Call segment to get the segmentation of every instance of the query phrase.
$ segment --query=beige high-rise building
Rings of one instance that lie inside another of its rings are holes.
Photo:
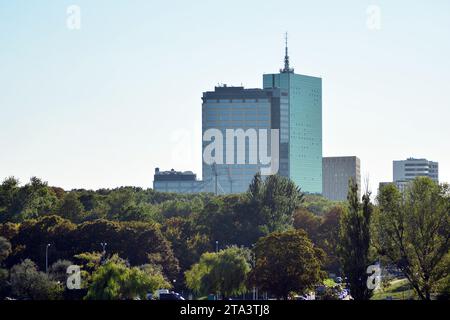
[[[324,157],[322,161],[323,183],[323,196],[330,200],[337,201],[344,201],[347,199],[349,180],[354,179],[358,186],[358,197],[361,197],[361,186],[360,163],[360,159],[355,156],[347,156],[343,157]]]

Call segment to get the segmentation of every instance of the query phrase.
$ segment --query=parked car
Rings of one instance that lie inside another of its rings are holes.
[[[173,292],[169,292],[171,293],[160,293],[159,296],[159,300],[185,300],[179,293]]]
[[[159,299],[161,294],[168,294],[171,292],[167,289],[160,289],[156,291],[155,294],[155,298],[158,299]]]

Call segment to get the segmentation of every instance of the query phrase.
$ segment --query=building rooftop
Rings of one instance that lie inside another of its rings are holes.
[[[202,97],[203,101],[210,99],[262,99],[267,98],[271,96],[279,96],[279,89],[267,89],[253,88],[247,89],[242,86],[235,86],[237,87],[222,85],[224,86],[216,86],[214,91],[210,91],[204,92]]]
[[[196,174],[195,174],[191,171],[174,171],[176,170],[172,169],[169,171],[160,171],[160,169],[159,168],[155,168],[154,181],[177,181],[181,180],[184,181],[188,181],[190,180],[195,181],[196,179]]]

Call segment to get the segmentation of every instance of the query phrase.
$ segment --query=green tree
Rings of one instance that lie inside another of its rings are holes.
[[[269,292],[275,295],[279,298],[287,298],[291,292],[302,293],[306,293],[309,289],[313,289],[314,285],[318,284],[324,279],[325,273],[321,270],[324,259],[324,252],[319,248],[315,247],[311,240],[307,236],[306,232],[302,230],[292,230],[283,232],[276,232],[262,238],[256,243],[255,250],[256,263],[254,268],[251,273],[251,283],[262,290]]]
[[[250,254],[248,250],[236,247],[230,247],[215,253],[204,253],[201,257],[199,263],[192,266],[192,268],[185,273],[187,286],[199,294],[222,293],[224,297],[228,297],[246,292],[246,284],[247,276],[251,269],[249,262],[250,258]]]
[[[9,277],[9,273],[7,269],[0,268],[0,300],[2,300],[8,296],[10,292],[11,288],[10,287]]]
[[[2,264],[3,261],[8,257],[11,252],[11,245],[8,240],[2,237],[0,237],[0,299],[6,297],[9,292],[10,287],[8,279],[9,275],[8,270],[6,269],[1,268]]]
[[[193,199],[187,200],[170,200],[163,202],[160,206],[162,215],[167,218],[176,217],[181,217],[179,216],[185,217],[195,212],[197,213],[201,212],[204,206],[203,201],[198,197],[194,197]]]
[[[296,185],[288,178],[277,175],[269,176],[263,180],[258,172],[253,179],[247,192],[247,196],[249,201],[249,209],[251,214],[257,217],[266,234],[276,231],[281,231],[286,230],[292,227],[294,210],[298,208],[304,199],[304,195]]]
[[[74,244],[76,244],[72,239],[72,234],[76,229],[76,225],[67,220],[55,215],[50,216],[46,216],[35,219],[26,220],[21,223],[18,234],[11,240],[14,248],[20,248],[20,250],[16,250],[8,260],[12,264],[17,264],[22,260],[28,258],[36,262],[40,269],[45,269],[45,249],[47,244],[52,244],[48,251],[49,263],[54,262],[58,258],[62,259],[71,257],[74,253]]]
[[[29,183],[24,186],[19,188],[13,195],[11,206],[8,211],[8,222],[20,222],[26,219],[37,218],[46,215],[52,214],[55,210],[58,204],[58,199],[52,188],[48,187],[47,183],[42,181],[36,177],[32,177]]]
[[[197,228],[198,232],[206,234],[214,245],[215,241],[219,241],[222,247],[233,245],[247,245],[248,239],[255,233],[252,229],[258,229],[258,221],[254,219],[255,215],[246,210],[243,204],[246,200],[243,195],[236,195],[219,196],[215,197],[205,204],[204,208],[200,214],[194,214],[192,217]],[[259,237],[260,233],[256,235]]]
[[[113,254],[115,253],[127,260],[133,265],[140,265],[148,263],[158,264],[162,266],[165,274],[169,279],[175,279],[179,271],[178,261],[175,256],[169,242],[163,236],[159,226],[155,223],[137,222],[124,222],[100,220],[85,222],[77,226],[76,230],[73,231],[70,237],[75,245],[74,253],[93,252],[101,250],[100,243],[107,243],[107,252]]]
[[[58,214],[62,217],[71,221],[75,223],[79,223],[83,220],[85,215],[83,206],[75,192],[69,192],[64,198],[58,210]]]
[[[450,263],[448,264],[450,228],[450,190],[448,185],[440,185],[425,177],[415,179],[403,194],[393,185],[384,186],[378,195],[379,211],[374,222],[374,243],[379,253],[385,257],[402,271],[421,299],[429,300],[439,281],[449,275]]]
[[[2,263],[11,253],[11,243],[5,238],[0,236],[0,267]]]
[[[337,274],[340,273],[340,266],[338,254],[339,241],[340,219],[343,214],[344,210],[341,206],[335,206],[325,213],[325,214],[321,220],[321,223],[317,231],[318,242],[316,243],[320,248],[324,250],[326,254],[326,258],[325,269],[330,272]]]
[[[324,250],[326,254],[326,260],[324,268],[328,271],[337,274],[340,272],[340,265],[338,256],[337,256],[339,240],[339,223],[343,210],[343,208],[339,206],[334,206],[321,216],[318,216],[312,213],[308,210],[302,207],[297,210],[294,215],[294,227],[297,229],[301,229],[305,230],[308,236],[313,242],[317,246]]]
[[[314,238],[318,235],[318,230],[322,223],[322,219],[304,208],[300,208],[295,211],[293,216],[294,220],[293,225],[295,229],[303,229],[307,233],[309,238],[315,243],[319,240]]]
[[[323,216],[333,208],[344,204],[345,206],[345,202],[333,201],[330,200],[320,195],[309,194],[305,194],[304,200],[301,204],[301,206],[314,214],[318,216]]]
[[[6,222],[10,221],[14,218],[13,216],[14,212],[13,211],[13,207],[14,201],[20,189],[19,180],[13,177],[9,177],[3,181],[3,182],[0,186],[0,222]]]
[[[367,267],[371,264],[370,253],[370,226],[373,209],[370,199],[370,192],[364,193],[362,204],[358,198],[358,186],[352,178],[349,183],[348,202],[348,209],[343,212],[340,223],[340,239],[339,254],[341,261],[343,272],[347,279],[352,297],[356,300],[369,300],[373,292],[367,287]]]
[[[164,276],[163,269],[161,266],[152,264],[146,264],[138,267],[145,275],[149,277],[148,293],[149,292],[154,294],[156,290],[161,289],[169,289],[172,287],[169,280]]]
[[[7,222],[3,224],[0,224],[0,235],[10,241],[18,234],[20,224],[16,223],[13,223]]]
[[[62,284],[65,284],[67,280],[67,270],[69,266],[73,265],[72,261],[67,260],[63,260],[59,259],[49,267],[49,274],[50,278]]]
[[[96,300],[101,300],[138,299],[145,299],[147,293],[152,293],[156,290],[162,287],[169,288],[170,284],[163,278],[162,274],[152,269],[150,273],[148,268],[128,267],[125,262],[116,255],[115,255],[96,270],[92,277],[92,281],[85,299]]]
[[[10,279],[12,294],[15,297],[19,299],[44,300],[57,300],[62,299],[62,295],[63,289],[62,285],[50,279],[47,274],[38,271],[36,264],[27,258],[21,263],[12,267],[10,274]]]
[[[201,255],[206,252],[213,250],[210,238],[207,234],[201,232],[201,227],[190,217],[177,216],[167,219],[165,222],[162,229],[164,236],[170,243],[175,256],[179,262],[180,270],[179,275],[176,280],[176,289],[181,288],[185,283],[184,272],[190,268],[195,262],[199,261]]]
[[[78,254],[74,255],[75,263],[81,267],[81,276],[82,280],[81,285],[83,289],[89,288],[92,282],[92,276],[95,272],[101,265],[102,259],[105,256],[99,252],[85,252]]]
[[[439,300],[450,300],[450,275],[449,273],[446,277],[438,281],[435,292],[436,292],[436,298]],[[447,258],[447,263],[450,263],[450,256],[449,254]]]

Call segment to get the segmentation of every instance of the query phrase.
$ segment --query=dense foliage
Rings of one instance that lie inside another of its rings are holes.
[[[255,267],[252,271],[251,276],[251,283],[257,287],[273,293],[277,298],[287,298],[289,293],[293,292],[303,294],[313,289],[315,285],[321,282],[326,275],[322,271],[324,253],[321,249],[314,246],[303,230],[291,230],[283,232],[276,232],[260,239],[257,243],[255,249]]]
[[[378,196],[379,210],[374,224],[375,246],[380,254],[384,256],[403,272],[421,299],[431,300],[431,295],[440,285],[446,288],[441,279],[446,278],[448,291],[448,279],[450,272],[450,255],[449,251],[450,231],[450,190],[448,185],[438,185],[425,178],[418,178],[412,184],[410,188],[403,194],[392,185],[388,185],[383,188]]]
[[[367,299],[371,294],[365,283],[367,266],[377,260],[402,270],[422,299],[428,299],[433,292],[445,297],[449,287],[449,195],[448,186],[436,184],[428,179],[417,180],[409,191],[402,193],[392,185],[381,191],[376,205],[371,203],[368,193],[360,202],[353,185],[346,202],[332,202],[318,195],[303,194],[290,179],[278,176],[263,177],[256,175],[246,193],[229,195],[160,193],[149,189],[122,187],[114,189],[87,190],[81,189],[66,191],[33,177],[25,186],[14,178],[8,178],[0,186],[0,298],[8,296],[21,299],[59,299],[63,298],[116,299],[142,298],[157,287],[170,286],[179,291],[189,289],[200,295],[219,292],[224,296],[232,296],[251,290],[253,286],[278,297],[286,298],[291,291],[300,294],[319,284],[326,273],[344,276],[354,298]],[[82,288],[78,294],[69,293],[61,287],[67,275],[63,272],[72,262],[81,266]],[[39,286],[24,290],[32,278]],[[49,274],[42,273],[46,268],[46,252],[48,260]]]
[[[248,274],[251,269],[250,263],[251,255],[248,249],[244,249],[236,247],[230,247],[215,253],[204,253],[200,258],[199,263],[193,265],[191,269],[186,272],[187,286],[198,294],[203,295],[220,293],[225,297],[235,296],[246,292],[246,283]]]
[[[344,275],[347,277],[349,285],[353,298],[357,300],[368,300],[373,292],[367,285],[367,267],[373,264],[370,255],[370,242],[371,240],[370,227],[373,210],[373,206],[370,201],[370,193],[366,192],[362,198],[362,204],[358,198],[358,186],[352,179],[349,184],[348,201],[348,207],[345,211],[340,221],[340,239],[339,254]]]
[[[117,255],[114,255],[94,272],[92,276],[92,281],[85,299],[94,300],[145,299],[148,293],[153,293],[160,288],[171,288],[170,284],[158,270],[153,268],[149,265],[145,265],[140,267],[129,267],[124,260],[120,259]]]

